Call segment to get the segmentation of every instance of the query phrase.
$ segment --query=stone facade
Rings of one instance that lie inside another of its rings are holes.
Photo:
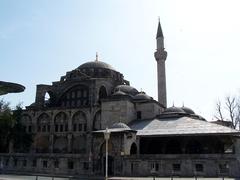
[[[3,172],[39,173],[80,176],[103,176],[105,171],[105,160],[106,146],[103,134],[107,127],[111,133],[108,148],[109,155],[108,168],[109,175],[120,176],[148,176],[154,174],[158,176],[223,176],[239,177],[240,159],[239,132],[230,128],[208,122],[203,118],[195,114],[191,109],[184,107],[180,108],[174,107],[166,108],[166,89],[165,62],[167,54],[164,48],[162,30],[159,22],[157,37],[157,49],[155,53],[158,69],[158,101],[130,86],[129,81],[125,80],[122,74],[106,63],[97,60],[88,62],[69,72],[51,85],[37,85],[36,97],[35,102],[23,111],[21,122],[25,127],[26,132],[33,136],[33,142],[28,152],[20,152],[16,149],[12,149],[6,154],[0,154],[0,166]]]

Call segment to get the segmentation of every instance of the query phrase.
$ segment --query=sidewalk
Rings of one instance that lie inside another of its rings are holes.
[[[215,178],[210,178],[196,177],[198,178],[193,177],[187,178],[183,177],[179,178],[181,177],[155,177],[155,179],[152,177],[110,177],[109,180],[240,180],[240,178],[221,178],[223,177]]]

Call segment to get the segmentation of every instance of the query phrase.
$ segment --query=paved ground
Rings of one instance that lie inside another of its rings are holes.
[[[37,176],[39,177],[33,176],[32,176],[14,175],[0,175],[0,180],[91,180],[104,180],[104,178],[86,178],[88,177],[82,178],[71,178],[65,177],[67,178],[53,177],[49,177]],[[194,177],[190,178],[184,178],[172,177],[174,178],[169,177],[159,178],[161,177],[156,177],[155,179],[152,177],[110,177],[109,180],[240,180],[240,178],[203,178],[199,177],[195,178]]]
[[[201,177],[197,178],[187,178],[181,177],[183,178],[172,177],[174,178],[168,177],[162,178],[156,177],[155,180],[240,180],[240,179],[230,178],[199,178]],[[110,180],[154,180],[154,178],[152,177],[148,177],[142,178],[138,177],[134,178],[130,177],[112,177],[114,178],[110,178]]]
[[[189,180],[223,180],[223,178],[182,178],[184,177],[180,178],[175,177],[171,178],[171,177],[160,178],[156,177],[155,180],[186,180],[184,179]],[[154,179],[155,178],[149,177],[144,177],[146,178],[140,177],[133,178],[131,177],[116,177],[112,178],[109,179],[113,180],[154,180]],[[238,179],[230,178],[224,178],[224,180],[236,180]]]

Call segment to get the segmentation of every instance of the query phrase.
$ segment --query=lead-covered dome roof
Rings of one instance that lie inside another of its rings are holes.
[[[140,92],[140,93],[134,96],[133,98],[136,100],[152,100],[153,98],[146,94],[142,92]]]
[[[123,129],[130,130],[129,126],[124,123],[120,122],[116,123],[114,123],[111,127],[111,129]]]
[[[127,94],[119,90],[117,91],[112,95],[115,96],[123,96]]]
[[[119,85],[115,87],[114,92],[120,91],[125,93],[129,95],[136,96],[134,95],[138,94],[137,88],[136,90],[135,88],[128,85]]]
[[[116,71],[112,66],[104,62],[100,61],[89,61],[91,62],[87,62],[79,66],[77,69],[93,68],[98,68],[107,69],[111,70]]]
[[[171,107],[170,107],[166,109],[165,109],[163,113],[165,114],[174,113],[184,113],[186,112],[182,109],[178,107],[173,106]]]
[[[191,109],[187,107],[183,107],[181,108],[185,113],[190,114],[195,114],[195,112]]]

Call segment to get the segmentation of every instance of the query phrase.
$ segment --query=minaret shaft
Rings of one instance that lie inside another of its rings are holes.
[[[165,66],[165,62],[167,57],[167,53],[164,49],[164,39],[162,31],[160,21],[158,25],[158,30],[156,39],[157,41],[157,49],[155,53],[154,54],[155,58],[157,62],[157,70],[158,88],[158,102],[167,107],[167,100],[166,83],[166,79]]]
[[[165,61],[159,60],[161,61],[157,61],[157,70],[158,86],[158,102],[162,104],[166,107],[167,107],[167,97],[166,86],[166,82],[165,65]]]

